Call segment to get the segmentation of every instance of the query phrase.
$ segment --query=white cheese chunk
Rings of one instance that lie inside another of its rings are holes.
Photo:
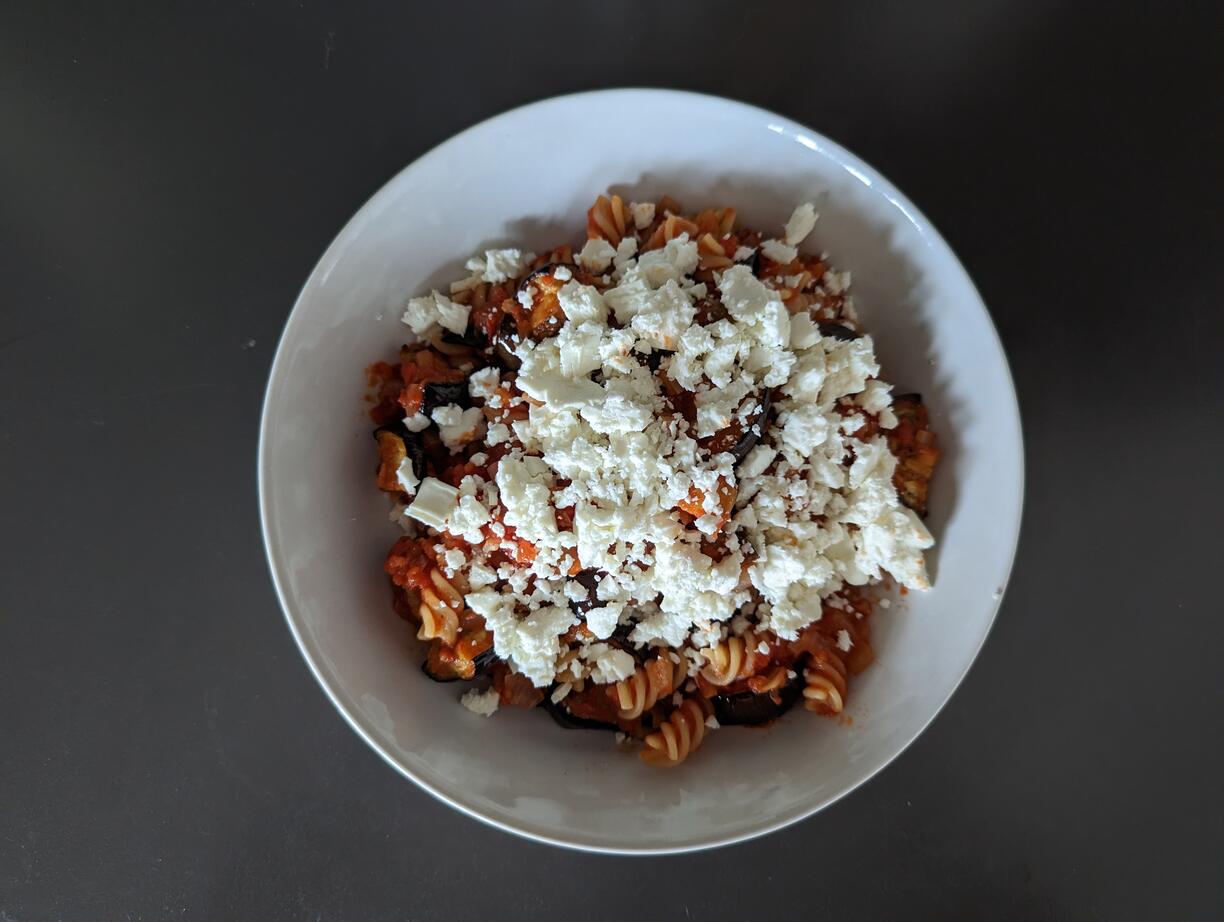
[[[470,310],[469,306],[457,303],[436,291],[427,296],[408,299],[402,319],[418,337],[423,337],[434,331],[438,326],[462,336],[466,329]]]
[[[485,690],[472,689],[464,693],[461,700],[463,707],[475,714],[486,717],[490,716],[497,711],[499,704],[499,695],[496,689],[491,687]]]
[[[459,493],[457,489],[432,477],[425,477],[417,489],[416,497],[405,511],[408,516],[426,525],[440,530],[445,526],[447,518],[458,503]]]
[[[818,218],[818,216],[812,203],[803,203],[796,207],[785,226],[784,233],[785,244],[794,247],[801,243],[812,231]]]

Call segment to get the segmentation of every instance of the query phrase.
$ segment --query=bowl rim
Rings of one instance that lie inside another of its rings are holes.
[[[1014,569],[1024,515],[1025,464],[1022,422],[1014,379],[994,321],[969,273],[935,226],[899,189],[870,164],[821,133],[787,117],[750,104],[712,94],[645,87],[625,87],[562,94],[523,104],[482,120],[435,145],[396,172],[369,197],[335,235],[306,278],[283,325],[269,370],[261,407],[257,453],[257,481],[261,532],[266,560],[280,607],[292,636],[315,681],[351,729],[392,768],[435,799],[484,824],[531,841],[589,853],[631,856],[685,854],[746,842],[799,823],[844,798],[894,763],[942,712],[975,663],[995,623]],[[427,160],[445,155],[448,149],[462,145],[468,137],[503,122],[516,121],[536,111],[563,103],[607,101],[611,97],[635,97],[678,103],[695,102],[720,105],[762,122],[770,129],[820,151],[887,198],[933,247],[944,251],[976,299],[998,350],[1010,400],[1004,412],[1010,412],[1017,437],[1015,521],[1011,531],[1011,548],[1005,572],[984,629],[970,657],[938,706],[895,752],[842,791],[782,817],[765,820],[752,829],[679,846],[620,847],[573,840],[516,825],[490,816],[428,783],[394,758],[377,740],[361,716],[347,707],[326,680],[318,663],[319,657],[299,628],[281,576],[282,566],[273,539],[267,484],[270,479],[265,448],[271,428],[269,408],[275,386],[285,372],[285,345],[307,294],[356,229],[378,211],[402,176]]]

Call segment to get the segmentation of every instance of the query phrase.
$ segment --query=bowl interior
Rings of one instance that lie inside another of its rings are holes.
[[[657,91],[612,91],[549,100],[487,121],[442,145],[397,175],[346,225],[308,280],[283,335],[268,386],[261,437],[260,486],[265,535],[272,571],[291,626],[312,669],[341,712],[384,758],[435,795],[486,821],[529,836],[583,848],[637,853],[711,846],[758,834],[808,815],[859,784],[897,755],[935,715],[968,669],[993,620],[1013,559],[1021,505],[1021,438],[1014,392],[997,336],[970,279],[934,229],[891,185],[859,160],[816,133],[761,110],[708,97]],[[392,356],[407,332],[398,317],[405,298],[461,276],[464,259],[491,244],[514,244],[537,250],[582,237],[585,210],[596,195],[610,188],[633,200],[670,194],[690,209],[730,203],[748,223],[775,233],[798,201],[814,201],[822,215],[804,248],[828,251],[835,267],[853,271],[853,292],[866,327],[875,337],[885,379],[926,397],[945,456],[932,487],[931,529],[939,542],[928,558],[935,585],[929,593],[908,595],[873,619],[879,661],[856,680],[843,723],[796,711],[768,730],[728,728],[711,736],[699,756],[673,772],[652,769],[614,748],[610,734],[562,730],[541,714],[503,710],[487,721],[458,706],[461,687],[431,683],[420,671],[421,649],[392,609],[380,562],[399,531],[387,521],[387,502],[373,485],[374,448],[362,398],[366,365]]]

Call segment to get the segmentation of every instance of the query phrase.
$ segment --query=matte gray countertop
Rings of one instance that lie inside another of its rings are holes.
[[[735,920],[749,918],[1220,918],[1224,913],[1224,767],[1222,653],[1224,338],[1224,14],[1219,4],[899,3],[434,4],[275,2],[109,4],[69,0],[9,6],[0,35],[0,919],[468,919],[529,918]],[[1028,501],[1016,572],[995,630],[964,685],[926,734],[875,780],[809,821],[750,844],[679,858],[623,859],[576,854],[521,841],[457,815],[395,774],[347,728],[308,673],[279,612],[262,553],[255,488],[255,445],[262,390],[277,336],[300,286],[333,234],[381,183],[433,145],[486,116],[547,95],[613,85],[672,86],[723,94],[776,110],[847,145],[904,189],[944,233],[982,290],[1012,361],[1027,433]]]

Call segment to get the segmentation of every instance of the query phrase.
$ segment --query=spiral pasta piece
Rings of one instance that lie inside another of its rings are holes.
[[[671,767],[679,764],[701,745],[706,731],[706,706],[704,699],[689,697],[684,700],[658,729],[645,738],[645,747],[640,754],[642,759],[649,764],[662,767]]]
[[[728,685],[735,681],[754,675],[756,670],[756,652],[760,638],[751,630],[740,636],[730,636],[714,646],[700,651],[709,663],[701,671],[702,677],[712,685],[721,686]]]
[[[676,663],[665,655],[660,655],[646,665],[638,667],[631,676],[616,683],[614,687],[614,698],[618,708],[618,717],[628,720],[635,719],[654,706],[661,697],[671,693],[683,683],[686,673],[683,663]]]
[[[826,650],[820,650],[813,653],[804,674],[807,683],[803,693],[806,709],[820,714],[835,715],[842,712],[847,688],[847,668],[840,657]]]
[[[790,682],[787,666],[778,665],[767,672],[756,675],[749,679],[747,683],[749,690],[756,694],[762,694],[780,690]]]
[[[593,239],[602,237],[615,247],[626,233],[626,209],[623,201],[619,195],[606,196],[600,195],[593,206],[588,211],[588,238]]]
[[[710,233],[705,233],[698,240],[699,267],[705,269],[720,269],[729,267],[734,264],[733,260],[727,256],[722,244]]]
[[[420,603],[418,611],[422,622],[417,637],[423,640],[439,638],[445,643],[453,646],[456,642],[459,623],[459,616],[463,609],[463,594],[447,580],[439,570],[433,569],[429,575],[429,583],[420,589]]]

